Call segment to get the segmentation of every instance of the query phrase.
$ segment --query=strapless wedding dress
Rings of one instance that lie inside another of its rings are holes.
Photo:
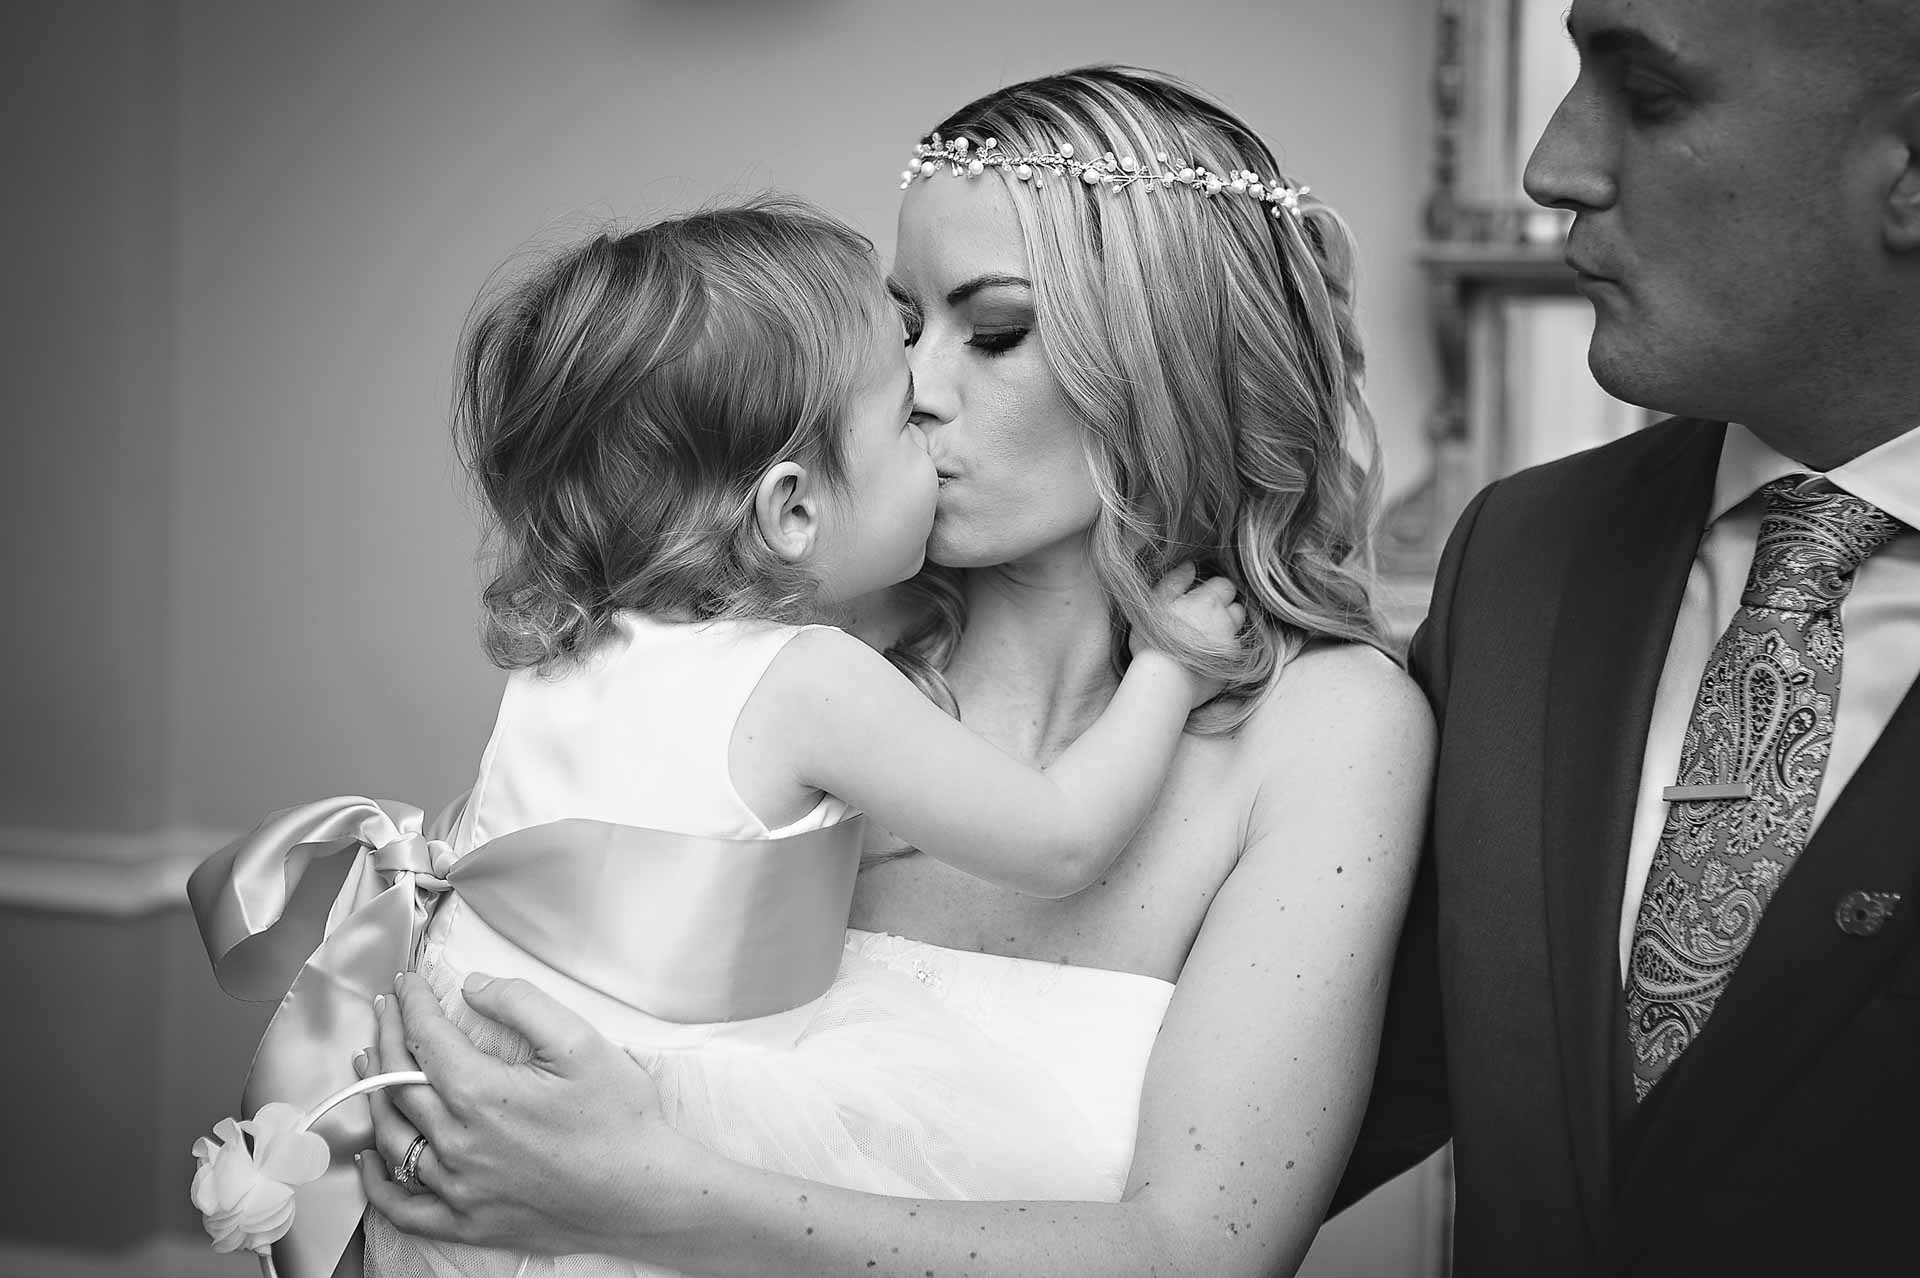
[[[967,1020],[1000,1048],[1054,1080],[1084,1115],[1092,1138],[1090,1169],[1099,1188],[1084,1196],[1095,1201],[1118,1201],[1130,1168],[1147,1061],[1175,986],[1171,983],[1144,975],[951,949],[888,934],[848,930],[848,950],[919,982],[948,1010]],[[1063,1192],[1035,1196],[1060,1198],[1071,1196]]]

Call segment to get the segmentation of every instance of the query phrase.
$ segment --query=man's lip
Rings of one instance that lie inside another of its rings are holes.
[[[1573,289],[1575,293],[1591,301],[1618,292],[1621,287],[1611,279],[1576,271],[1573,282]]]
[[[1603,282],[1615,282],[1612,277],[1589,267],[1581,260],[1570,254],[1563,257],[1565,264],[1579,276],[1589,280]]]

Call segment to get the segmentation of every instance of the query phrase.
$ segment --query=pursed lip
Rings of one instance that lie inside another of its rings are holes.
[[[1563,261],[1580,278],[1588,281],[1612,283],[1618,282],[1613,277],[1593,267],[1585,256],[1577,253],[1569,248],[1563,255]]]
[[[1616,278],[1603,274],[1587,265],[1584,259],[1568,253],[1563,259],[1574,272],[1573,287],[1575,293],[1598,305],[1603,297],[1620,292],[1621,286]]]

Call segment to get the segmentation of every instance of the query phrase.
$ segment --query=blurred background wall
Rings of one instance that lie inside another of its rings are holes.
[[[0,8],[7,285],[0,522],[13,588],[0,640],[0,971],[8,1194],[0,1195],[0,1274],[249,1273],[205,1257],[186,1194],[192,1140],[233,1108],[266,1009],[227,1002],[214,987],[180,894],[187,866],[267,810],[331,793],[363,793],[435,806],[467,784],[501,683],[477,650],[473,527],[448,444],[449,377],[459,325],[483,280],[514,252],[615,216],[628,221],[767,186],[793,189],[851,220],[891,255],[897,173],[916,134],[955,105],[1005,82],[1091,60],[1133,61],[1183,74],[1223,98],[1275,142],[1285,165],[1346,213],[1363,248],[1361,304],[1391,491],[1418,479],[1434,378],[1416,249],[1429,167],[1431,0],[987,0],[961,7],[910,0],[340,0],[324,5],[232,0],[95,0]],[[1407,1183],[1336,1223],[1316,1249],[1309,1273],[1436,1273],[1423,1187]]]

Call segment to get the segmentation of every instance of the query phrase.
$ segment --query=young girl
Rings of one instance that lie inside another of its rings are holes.
[[[897,837],[959,869],[1029,893],[1061,897],[1092,883],[1127,844],[1155,798],[1189,713],[1220,685],[1139,643],[1110,709],[1044,772],[1015,761],[960,726],[870,647],[819,619],[919,571],[941,482],[916,422],[900,322],[865,239],[798,203],[765,200],[593,239],[515,284],[478,316],[466,344],[460,434],[499,541],[500,573],[485,592],[487,650],[511,675],[475,784],[447,842],[463,861],[425,934],[418,965],[471,1035],[504,1055],[519,1050],[511,1035],[463,1007],[458,990],[465,973],[533,977],[625,1046],[659,1077],[673,1123],[716,1149],[760,1166],[864,1190],[919,1196],[1019,1198],[1060,1187],[1087,1133],[1072,1098],[944,1010],[913,980],[842,950],[863,812]],[[375,1274],[635,1273],[605,1256],[545,1260],[411,1238],[370,1213],[366,1255]],[[1157,592],[1169,617],[1226,664],[1245,618],[1228,583],[1177,570]],[[436,1155],[423,1149],[404,1179],[431,1193]]]

